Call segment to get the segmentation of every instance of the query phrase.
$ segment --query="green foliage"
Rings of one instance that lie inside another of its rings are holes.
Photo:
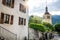
[[[47,30],[47,28],[43,25],[42,24],[30,23],[30,28],[32,28],[36,30],[38,30],[42,32],[46,32]]]
[[[54,29],[52,24],[45,22],[43,22],[43,26],[44,25],[49,29],[47,30],[53,31]]]
[[[54,25],[55,29],[55,31],[60,32],[60,23],[58,23]]]
[[[40,24],[42,22],[42,18],[37,16],[30,16],[29,21],[29,23],[36,23]]]
[[[46,32],[54,30],[53,25],[49,23],[45,22],[42,23],[42,18],[37,16],[30,16],[29,21],[29,27],[34,29],[37,30],[44,32]]]

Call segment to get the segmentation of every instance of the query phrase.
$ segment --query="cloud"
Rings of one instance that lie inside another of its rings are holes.
[[[29,16],[34,15],[34,16],[38,16],[42,17],[44,13],[34,12],[36,13],[29,13]]]
[[[33,9],[35,7],[43,6],[43,4],[46,4],[46,0],[28,0],[28,5],[30,9]],[[50,4],[56,2],[58,0],[47,0],[47,3]]]
[[[44,12],[45,10],[46,4],[46,0],[37,0],[39,1],[35,0],[30,0],[28,1],[29,11],[30,13],[37,12]],[[49,4],[52,4],[58,1],[59,0],[47,0],[48,3],[47,3],[50,7],[49,6],[49,11],[51,11],[51,7],[50,9],[51,5]],[[53,11],[55,7],[52,7]]]
[[[29,17],[30,15],[34,15],[41,16],[42,17],[45,11],[46,4],[46,0],[30,0],[28,1],[29,11]],[[47,0],[48,4],[47,3],[48,7],[49,13],[53,15],[60,15],[60,4],[59,6],[60,1],[58,0]]]
[[[29,16],[34,15],[38,16],[43,17],[44,12],[40,13],[38,12],[34,12],[36,13],[29,13]],[[52,14],[50,15],[60,15],[60,11],[52,11],[48,13]]]

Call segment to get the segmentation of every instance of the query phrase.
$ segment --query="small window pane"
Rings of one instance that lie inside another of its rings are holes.
[[[4,14],[4,23],[5,23],[9,24],[9,20],[10,16],[6,14],[5,16]]]
[[[9,6],[11,5],[11,0],[6,0],[6,5]]]
[[[26,19],[24,19],[24,25],[26,25]]]

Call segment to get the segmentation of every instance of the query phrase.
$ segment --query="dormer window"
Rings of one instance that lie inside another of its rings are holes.
[[[2,4],[9,7],[14,8],[14,0],[2,0]]]

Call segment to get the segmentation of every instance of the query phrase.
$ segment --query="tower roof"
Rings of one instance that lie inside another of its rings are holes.
[[[48,12],[47,1],[47,0],[46,1],[46,3],[45,14],[51,14]]]
[[[48,12],[48,7],[46,5],[46,12]]]
[[[50,14],[48,11],[48,7],[46,5],[45,14]]]

